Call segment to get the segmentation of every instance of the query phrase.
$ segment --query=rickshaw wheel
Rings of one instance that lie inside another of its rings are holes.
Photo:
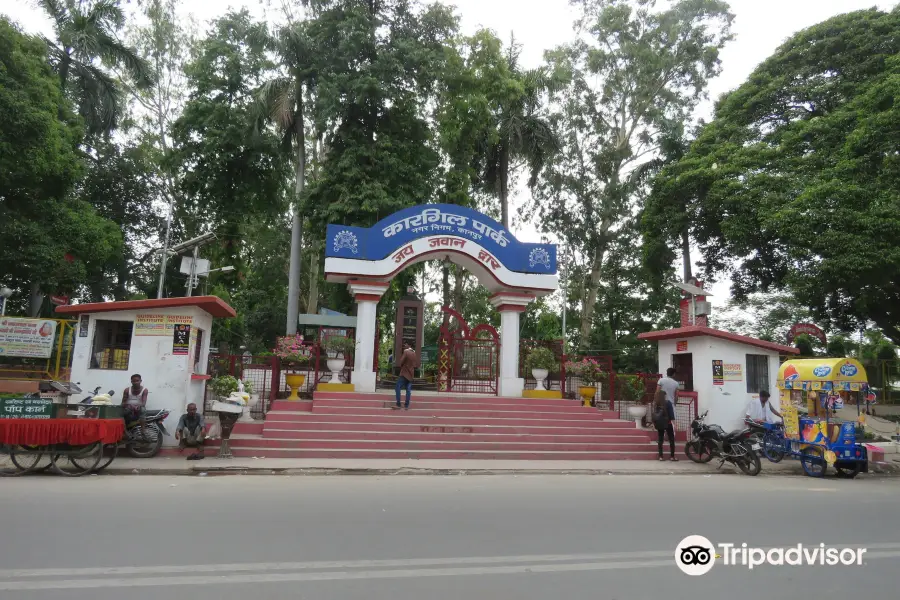
[[[777,463],[784,459],[785,453],[784,440],[780,435],[774,432],[767,432],[763,438],[762,447],[764,456],[772,463]]]
[[[108,456],[102,459],[98,466],[94,468],[94,473],[99,473],[110,465],[114,460],[117,456],[118,448],[118,443],[114,444],[109,444],[104,446],[104,450]]]
[[[811,477],[823,477],[827,469],[827,464],[824,459],[824,452],[822,448],[813,446],[805,448],[801,451],[801,462],[804,472]]]
[[[852,461],[848,461],[836,462],[834,466],[835,468],[837,477],[849,479],[855,478],[861,472],[861,461],[856,460]]]
[[[19,445],[10,447],[9,452],[10,458],[12,462],[21,474],[32,472],[40,472],[46,470],[52,464],[49,460],[46,465],[41,465],[41,460],[45,454],[41,447],[37,446],[31,446]]]
[[[58,453],[53,455],[52,463],[54,471],[61,475],[72,477],[78,477],[89,473],[96,468],[103,456],[103,445],[100,441],[72,450],[73,454]]]

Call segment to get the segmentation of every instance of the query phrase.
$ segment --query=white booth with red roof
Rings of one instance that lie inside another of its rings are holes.
[[[188,403],[194,402],[203,407],[210,336],[214,318],[236,317],[234,309],[218,297],[202,296],[69,305],[56,308],[59,314],[77,316],[78,324],[76,328],[70,379],[86,393],[99,386],[102,392],[114,390],[116,402],[120,402],[122,392],[130,385],[131,374],[140,374],[148,391],[147,409],[167,409],[171,413],[164,424],[171,433]],[[166,438],[165,445],[175,445],[175,438]]]
[[[659,371],[664,376],[668,368],[676,368],[675,378],[687,397],[696,394],[697,414],[709,411],[707,422],[730,430],[742,427],[746,409],[750,400],[759,397],[760,390],[769,390],[773,408],[778,408],[778,391],[776,384],[782,355],[791,355],[800,353],[796,348],[715,329],[702,325],[691,325],[674,329],[640,334],[639,339],[657,342]]]

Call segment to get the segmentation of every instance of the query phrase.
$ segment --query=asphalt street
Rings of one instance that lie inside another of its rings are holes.
[[[895,479],[837,480],[784,477],[702,476],[508,476],[273,476],[176,477],[156,476],[30,477],[0,480],[0,598],[7,600],[45,599],[88,600],[188,598],[203,600],[272,599],[534,599],[561,598],[646,599],[720,596],[739,600],[766,597],[895,597],[900,555],[900,528],[897,517],[900,482]],[[769,548],[802,544],[868,548],[861,566],[724,566],[720,558],[708,574],[691,578],[676,567],[674,556],[677,544],[688,535],[702,535],[715,542]]]

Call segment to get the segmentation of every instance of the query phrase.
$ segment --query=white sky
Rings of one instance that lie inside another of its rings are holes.
[[[711,119],[712,99],[743,84],[757,64],[772,54],[779,45],[794,33],[838,14],[874,7],[887,10],[896,5],[898,0],[729,0],[732,11],[736,16],[733,28],[735,39],[722,52],[722,74],[709,85],[710,99],[699,108],[696,118]],[[464,33],[471,33],[482,27],[493,29],[501,39],[508,41],[511,33],[522,46],[521,60],[525,68],[537,67],[542,61],[544,51],[571,40],[574,13],[567,0],[441,0],[444,4],[456,5]],[[247,7],[258,16],[268,15],[275,18],[280,1],[252,0],[227,2],[222,0],[192,0],[184,4],[183,12],[194,16],[200,23],[200,32],[205,31],[207,21],[225,13],[231,8]],[[50,22],[31,0],[4,0],[0,13],[8,15],[28,32],[52,35]],[[528,223],[514,224],[514,232],[521,241],[539,242],[540,238],[535,227]],[[720,306],[728,299],[730,282],[724,279],[713,286],[713,304]],[[518,185],[514,204],[518,205],[528,190]]]

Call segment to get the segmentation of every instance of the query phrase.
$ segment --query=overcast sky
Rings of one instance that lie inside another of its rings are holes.
[[[729,0],[736,17],[733,28],[736,38],[722,52],[722,74],[710,84],[710,100],[700,107],[696,116],[710,120],[713,99],[743,83],[758,64],[774,52],[779,45],[794,33],[838,14],[874,7],[886,10],[896,5],[897,0]],[[492,29],[503,39],[508,40],[512,32],[522,47],[522,62],[525,67],[538,66],[542,61],[544,51],[571,40],[574,14],[567,0],[440,0],[455,7],[461,16],[463,31],[470,34],[482,26]],[[206,29],[205,22],[227,12],[229,8],[247,7],[258,16],[277,17],[273,12],[281,1],[255,0],[192,0],[184,5],[183,13],[193,15],[200,23],[202,31]],[[3,0],[0,11],[19,23],[27,32],[52,34],[49,21],[31,0]],[[517,237],[523,241],[540,241],[535,228],[524,223],[514,227]],[[714,304],[720,305],[727,299],[729,281],[720,281],[712,288]],[[518,205],[528,190],[520,185],[516,192]]]

